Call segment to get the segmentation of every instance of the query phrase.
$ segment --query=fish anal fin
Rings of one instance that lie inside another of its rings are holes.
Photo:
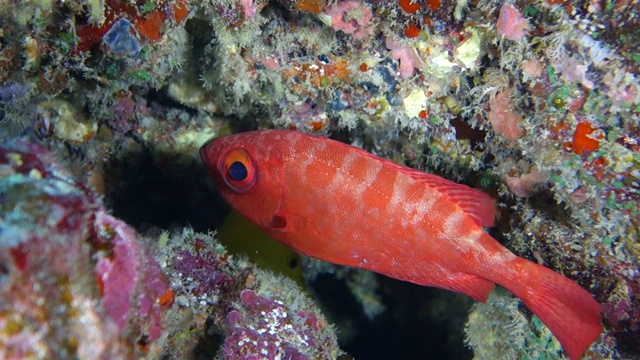
[[[433,286],[457,292],[462,293],[482,302],[486,302],[487,298],[494,288],[494,283],[481,277],[475,275],[462,273],[457,273],[451,274],[449,273],[444,276],[439,278],[434,281],[433,280],[421,285]]]
[[[494,283],[478,276],[469,274],[457,274],[454,278],[454,285],[452,289],[465,294],[481,302],[485,302],[494,288]]]
[[[496,210],[495,200],[482,191],[460,184],[451,181],[432,174],[425,173],[417,170],[405,168],[400,168],[407,173],[415,180],[435,189],[442,194],[446,196],[474,220],[479,226],[490,227],[494,226],[494,221]]]

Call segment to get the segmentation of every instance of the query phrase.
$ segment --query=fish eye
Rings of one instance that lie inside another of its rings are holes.
[[[238,161],[236,161],[231,164],[228,170],[228,174],[230,178],[236,181],[240,181],[245,180],[248,175],[248,171],[246,167],[242,162]]]
[[[244,148],[236,148],[227,152],[221,159],[219,166],[220,173],[227,186],[237,193],[244,193],[253,188],[257,181],[257,175],[255,166],[250,156]]]

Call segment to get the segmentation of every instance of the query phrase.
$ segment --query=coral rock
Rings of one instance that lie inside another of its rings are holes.
[[[42,146],[17,140],[0,146],[0,274],[0,340],[0,358],[131,358],[145,349],[144,345],[159,337],[162,330],[161,316],[165,308],[156,301],[169,288],[155,261],[145,253],[134,231],[121,221],[107,215],[100,202],[87,187],[73,179]],[[98,279],[88,275],[94,271]]]

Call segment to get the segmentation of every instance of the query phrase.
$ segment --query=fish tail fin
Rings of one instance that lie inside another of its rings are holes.
[[[558,340],[571,360],[578,360],[602,332],[600,306],[587,291],[571,280],[543,266],[534,263],[522,258],[515,258],[509,265],[510,271],[506,271],[508,278],[498,283],[520,298],[524,303],[550,330]]]

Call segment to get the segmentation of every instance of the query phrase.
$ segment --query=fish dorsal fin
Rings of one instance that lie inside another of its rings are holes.
[[[494,200],[488,195],[481,191],[440,177],[436,175],[426,173],[410,168],[402,167],[402,169],[415,180],[435,189],[447,197],[456,204],[476,222],[479,226],[488,227],[494,226],[494,221],[496,209]]]
[[[363,149],[344,144],[342,144],[350,149],[350,150],[379,161],[408,175],[415,180],[435,189],[445,195],[471,217],[477,225],[484,227],[490,227],[494,226],[496,207],[495,201],[487,194],[479,190],[460,184],[454,182],[432,174],[427,173],[404,166],[391,161],[380,158],[368,152]]]

